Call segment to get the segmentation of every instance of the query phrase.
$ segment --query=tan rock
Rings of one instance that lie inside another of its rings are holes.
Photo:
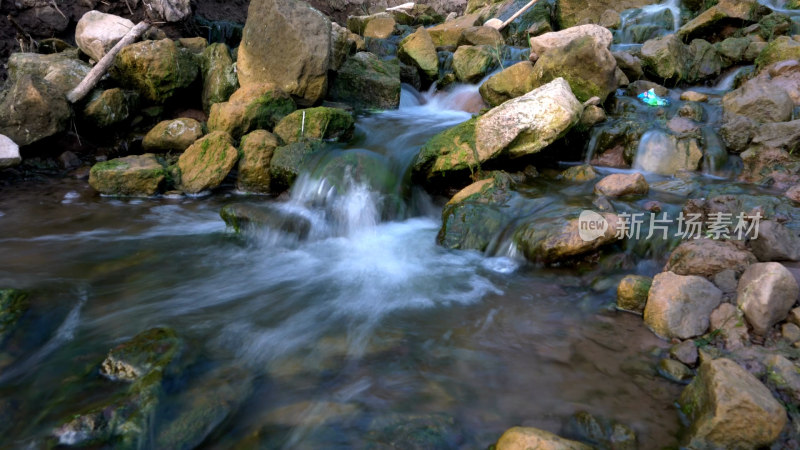
[[[708,101],[708,95],[694,91],[685,91],[680,95],[680,100],[685,101],[700,102],[704,102]]]
[[[600,47],[609,48],[613,40],[613,35],[609,30],[602,26],[589,24],[577,26],[556,32],[551,32],[530,38],[531,56],[531,60],[535,61],[546,52],[552,49],[565,47],[574,41],[588,36],[592,38]]]
[[[263,130],[256,130],[246,135],[242,138],[240,146],[241,156],[238,166],[237,188],[246,192],[258,192],[262,193],[270,191],[270,164],[274,150],[279,146],[278,138],[270,132]]]
[[[378,17],[368,22],[364,30],[363,36],[368,38],[385,39],[389,38],[394,33],[396,24],[395,20],[391,17]]]
[[[468,14],[435,26],[428,29],[434,43],[438,47],[457,47],[463,33],[467,29],[477,25],[480,20],[480,15],[476,13],[472,14]]]
[[[719,330],[722,336],[725,347],[728,351],[739,349],[745,346],[749,341],[749,335],[743,313],[730,303],[723,303],[711,313],[710,320],[710,328],[712,332]]]
[[[583,110],[583,106],[572,93],[570,86],[564,79],[559,78],[522,96],[508,101],[486,113],[478,119],[476,127],[476,147],[479,154],[495,155],[505,150],[513,157],[537,153],[561,137],[580,120]]]
[[[773,325],[785,319],[796,302],[800,293],[800,287],[791,272],[779,263],[769,262],[753,264],[749,266],[740,279],[737,294],[737,302],[754,331],[757,335],[765,335]]]
[[[687,339],[704,334],[708,328],[711,313],[721,302],[722,292],[708,280],[697,276],[685,276],[677,275],[671,272],[662,272],[654,277],[648,296],[647,303],[644,310],[644,320],[647,327],[657,335],[664,339],[676,338]]]
[[[529,61],[525,61],[514,64],[507,68],[492,76],[480,86],[479,91],[483,99],[491,106],[497,106],[508,100],[522,96],[529,92],[535,88],[535,79],[533,69],[533,64]]]
[[[769,445],[777,439],[787,421],[786,411],[765,386],[751,374],[729,359],[721,358],[707,362],[703,362],[696,377],[682,393],[679,402],[682,411],[691,422],[688,448],[698,448],[751,449]]]
[[[577,441],[568,440],[546,431],[534,428],[526,427],[513,427],[505,432],[500,438],[495,446],[496,450],[528,450],[532,449],[541,450],[588,450],[592,448]]]
[[[194,194],[219,186],[235,165],[238,158],[238,152],[232,144],[232,138],[228,133],[221,131],[214,131],[192,144],[181,156],[177,162],[181,172],[181,189],[188,193]]]
[[[439,70],[438,63],[438,57],[435,46],[431,37],[424,27],[420,27],[413,33],[402,40],[398,46],[398,57],[402,62],[419,68],[421,72],[431,79],[438,77]]]
[[[648,192],[649,186],[643,175],[639,173],[635,173],[625,174],[619,173],[606,176],[596,184],[594,190],[595,194],[611,197],[619,197],[629,195],[643,195]]]
[[[664,269],[682,275],[698,275],[706,277],[710,277],[726,269],[732,269],[738,272],[742,272],[751,264],[757,262],[755,256],[751,253],[740,243],[703,238],[699,239],[684,241],[673,251]]]
[[[617,308],[622,310],[641,313],[643,312],[647,301],[650,288],[653,280],[648,277],[636,275],[626,275],[620,282],[617,289]]]
[[[202,125],[196,120],[189,118],[179,118],[181,119],[168,120],[160,122],[147,133],[142,142],[142,146],[145,151],[158,153],[171,151],[182,152],[185,150],[203,135]]]

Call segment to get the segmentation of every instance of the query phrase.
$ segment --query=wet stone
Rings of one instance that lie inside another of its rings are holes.
[[[170,362],[177,352],[180,342],[173,330],[166,328],[154,328],[137,335],[133,338],[114,347],[102,363],[100,373],[113,380],[134,381],[154,370],[162,370]]]
[[[694,340],[686,340],[671,347],[669,352],[671,357],[680,362],[688,366],[692,366],[696,364],[698,359],[698,352],[696,344]]]
[[[689,383],[694,375],[692,371],[684,364],[678,361],[670,359],[661,359],[658,365],[658,374],[671,381],[682,384],[686,384]]]

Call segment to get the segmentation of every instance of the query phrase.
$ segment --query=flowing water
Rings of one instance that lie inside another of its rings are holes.
[[[243,393],[209,425],[192,438],[210,448],[359,448],[391,443],[403,449],[437,429],[436,448],[486,448],[508,427],[527,424],[559,433],[569,416],[582,409],[636,429],[642,449],[676,445],[679,422],[673,403],[682,388],[655,376],[656,353],[667,346],[644,328],[640,317],[612,311],[617,281],[626,273],[610,265],[573,269],[536,267],[511,257],[447,250],[436,245],[442,202],[408,185],[405,174],[420,145],[437,132],[467,119],[480,108],[475,87],[461,86],[447,94],[420,94],[404,88],[400,109],[359,118],[356,143],[315,162],[296,184],[288,199],[247,198],[308,220],[312,227],[306,239],[271,229],[249,229],[238,235],[227,229],[218,212],[225,203],[246,200],[230,189],[206,198],[111,199],[97,197],[83,180],[21,183],[3,189],[0,200],[0,285],[31,290],[32,306],[0,357],[0,447],[37,446],[62,422],[102,400],[116,384],[99,376],[99,364],[111,347],[153,326],[171,326],[184,341],[177,374],[169,376],[149,432],[152,446],[181,416],[215,401],[218,383],[235,383]],[[639,265],[641,273],[654,274],[659,265],[650,262]],[[353,156],[362,169],[337,163]]]

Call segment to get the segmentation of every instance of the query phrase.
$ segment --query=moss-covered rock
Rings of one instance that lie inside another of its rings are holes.
[[[106,128],[124,121],[132,116],[139,104],[139,94],[135,91],[123,90],[119,88],[112,88],[99,92],[90,98],[83,111],[83,116],[86,121],[99,128]]]
[[[202,103],[205,111],[209,112],[212,104],[226,102],[237,89],[239,85],[234,62],[231,56],[230,51],[226,44],[222,43],[214,43],[209,46],[202,52],[201,63],[201,68],[203,80]]]
[[[412,171],[415,178],[424,179],[431,181],[437,178],[455,174],[466,170],[473,171],[478,168],[480,164],[491,158],[494,154],[486,154],[480,155],[477,151],[475,144],[475,128],[477,119],[473,118],[456,126],[446,130],[436,135],[423,145],[413,164]]]
[[[586,240],[582,237],[580,229],[581,223],[579,218],[581,210],[577,208],[568,208],[555,214],[545,215],[537,215],[527,220],[516,228],[512,238],[517,247],[525,256],[528,260],[536,262],[554,263],[597,251],[603,246],[618,241],[615,225],[620,221],[615,214],[607,213],[600,214],[608,225],[604,232],[593,240]]]
[[[282,139],[287,144],[305,140],[333,140],[345,142],[352,138],[355,123],[352,114],[342,109],[327,107],[318,107],[295,111],[284,118],[274,128],[274,133]]]
[[[476,126],[476,148],[479,155],[497,155],[505,151],[512,157],[517,157],[537,153],[566,134],[580,119],[584,108],[571,91],[570,85],[561,77],[520,97],[508,101],[479,117]]]
[[[18,321],[27,310],[30,304],[29,300],[29,296],[27,292],[15,289],[0,289],[0,346],[5,340],[14,330]]]
[[[9,79],[12,83],[26,75],[31,75],[35,79],[45,80],[52,85],[59,95],[63,96],[79,84],[92,68],[88,64],[80,60],[76,50],[69,50],[64,52],[46,55],[33,53],[12,53],[8,60],[8,69]]]
[[[115,196],[152,196],[158,193],[163,186],[167,173],[165,169],[153,154],[133,155],[98,163],[90,169],[89,184],[101,194]]]
[[[442,225],[437,237],[437,242],[444,247],[454,249],[472,249],[484,252],[492,241],[509,221],[511,213],[506,205],[513,195],[511,188],[512,184],[509,175],[501,173],[496,175],[489,179],[478,181],[468,186],[454,196],[443,209],[442,216]]]
[[[223,131],[228,133],[236,139],[251,131],[258,129],[273,129],[277,123],[287,115],[296,110],[296,105],[289,95],[281,91],[276,90],[270,85],[249,85],[240,88],[233,94],[227,102],[214,104],[211,107],[208,123],[208,131]]]
[[[238,168],[237,188],[243,191],[265,193],[270,191],[270,164],[274,151],[279,145],[279,139],[270,132],[263,130],[256,130],[246,135],[241,139],[240,148],[240,158]]]
[[[533,65],[530,61],[523,61],[513,65],[492,76],[480,86],[479,91],[483,99],[491,106],[497,106],[508,100],[521,96],[536,88]]]
[[[453,55],[453,67],[455,75],[460,81],[470,83],[475,83],[485,76],[490,70],[498,64],[499,60],[499,55],[497,51],[488,46],[480,45],[482,46],[461,45]]]
[[[318,142],[298,142],[288,145],[279,147],[275,149],[270,165],[270,172],[272,191],[281,192],[290,188],[300,173],[309,156],[322,148],[322,144]]]
[[[650,40],[644,43],[642,50],[642,65],[644,70],[649,74],[660,80],[675,82],[688,79],[688,69],[691,59],[691,54],[687,46],[675,35],[671,34],[666,36]]]
[[[650,288],[652,284],[652,278],[638,275],[627,275],[620,282],[617,289],[617,308],[627,311],[642,313],[644,310]]]
[[[233,168],[239,158],[237,149],[232,145],[233,141],[230,135],[223,131],[214,131],[196,141],[179,157],[178,164],[181,174],[180,188],[188,193],[196,193],[219,186]]]
[[[139,380],[153,371],[163,371],[166,366],[174,357],[179,349],[180,341],[173,330],[166,328],[153,328],[137,335],[133,338],[118,345],[109,351],[108,355],[102,363],[100,373],[111,379],[131,382]]]
[[[146,134],[142,142],[142,146],[145,151],[157,153],[169,152],[173,151],[178,152],[182,152],[185,150],[203,135],[202,124],[194,119],[188,118],[177,119],[161,121]]]
[[[569,83],[573,93],[582,103],[593,97],[599,97],[602,103],[617,87],[616,71],[617,67],[616,60],[609,50],[590,36],[586,36],[574,40],[565,46],[552,49],[540,56],[533,68],[533,75],[536,85],[540,86],[558,78],[563,78]]]
[[[332,100],[344,102],[357,108],[370,109],[393,109],[398,107],[400,99],[401,84],[400,79],[400,68],[398,60],[382,60],[372,53],[366,52],[360,52],[348,58],[336,75],[329,91],[329,96]]]
[[[7,136],[19,146],[24,146],[54,135],[65,130],[72,115],[72,111],[63,93],[48,81],[38,78],[31,74],[27,74],[16,80],[6,92],[0,93],[0,134]]]
[[[688,42],[693,39],[709,37],[725,26],[730,25],[741,27],[757,21],[764,15],[769,13],[769,9],[756,0],[720,0],[690,21],[683,24],[676,34],[676,36]]]
[[[433,80],[439,75],[439,61],[435,46],[430,35],[424,27],[419,27],[417,31],[411,34],[402,40],[398,47],[398,58],[406,64],[416,67],[429,79]]]
[[[795,60],[800,59],[800,42],[796,41],[788,36],[780,36],[768,44],[756,58],[757,72],[776,62],[793,59]]]
[[[198,59],[187,49],[179,46],[169,38],[155,41],[144,41],[130,45],[124,48],[117,54],[111,73],[123,86],[137,90],[147,99],[153,102],[163,103],[178,92],[190,86],[198,76],[199,70]]]
[[[112,446],[116,448],[134,449],[144,447],[151,437],[153,423],[150,418],[155,414],[162,392],[162,383],[166,369],[179,352],[182,342],[170,328],[154,328],[141,333],[111,350],[101,366],[101,373],[112,379],[126,381],[131,383],[126,390],[110,398],[106,402],[90,407],[86,410],[77,414],[53,431],[60,444],[90,446]]]

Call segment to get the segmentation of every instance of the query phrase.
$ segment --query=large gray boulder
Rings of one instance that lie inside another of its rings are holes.
[[[272,84],[277,88],[292,95],[300,106],[312,105],[324,97],[327,90],[327,76],[330,63],[331,29],[330,21],[321,13],[304,2],[292,0],[253,0],[250,4],[241,44],[239,47],[237,63],[239,81],[242,86],[254,84]]]
[[[134,27],[134,23],[127,19],[114,15],[92,10],[84,14],[78,22],[75,33],[75,39],[79,48],[97,62],[120,40]]]
[[[53,84],[30,75],[24,75],[13,84],[8,92],[0,93],[0,134],[7,136],[19,146],[25,146],[64,131],[72,115],[70,107],[64,95]]]
[[[665,339],[677,338],[686,339],[704,334],[708,328],[711,312],[720,304],[722,297],[722,292],[712,283],[704,278],[697,276],[683,276],[670,272],[662,272],[654,277],[644,312],[644,319],[646,326],[658,336]]]
[[[566,80],[558,78],[520,97],[508,101],[486,113],[478,119],[475,132],[475,147],[480,160],[486,160],[506,150],[511,157],[517,157],[537,153],[566,134],[568,130],[578,123],[583,112],[583,105],[575,96]]]
[[[800,295],[800,287],[791,272],[779,263],[768,262],[751,264],[740,279],[737,294],[737,303],[744,313],[745,317],[753,328],[754,334],[765,335],[773,325],[785,319]]]

